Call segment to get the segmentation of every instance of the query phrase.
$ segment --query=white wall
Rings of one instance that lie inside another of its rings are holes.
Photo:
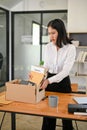
[[[11,11],[23,11],[25,7],[24,4],[24,2],[22,1],[15,6],[11,8]]]
[[[28,11],[33,10],[56,10],[67,9],[68,0],[52,0],[54,1],[48,0],[25,0],[21,2],[19,4],[10,10],[15,11],[23,10],[21,11],[30,10]]]
[[[24,0],[22,1],[16,6],[11,9],[13,11],[30,11],[34,10],[32,11],[37,10],[62,10],[67,9],[68,11],[68,32],[87,32],[87,12],[86,14],[87,10],[87,0],[52,0],[54,1],[48,0]]]
[[[9,10],[9,8],[7,6],[3,5],[0,3],[0,7],[4,9]]]
[[[86,14],[87,10],[87,0],[52,0],[54,1],[48,0],[21,0],[21,2],[17,4],[17,5],[10,9],[13,11],[25,11],[40,10],[58,10],[67,9],[68,11],[68,32],[87,32],[87,12]]]
[[[68,0],[68,32],[87,32],[87,0]]]
[[[54,1],[48,0],[38,0],[38,2],[35,1],[37,0],[30,0],[28,8],[30,9],[28,10],[34,10],[33,8],[32,8],[35,2],[35,10],[56,10],[61,9],[66,9],[67,7],[67,0],[52,0]]]

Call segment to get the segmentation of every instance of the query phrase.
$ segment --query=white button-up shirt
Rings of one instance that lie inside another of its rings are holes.
[[[59,82],[67,76],[68,76],[71,69],[74,63],[76,54],[76,50],[75,46],[71,44],[63,45],[63,47],[57,50],[56,46],[51,42],[47,44],[45,50],[44,65],[44,67],[48,68],[48,71],[51,73],[57,74],[56,75],[49,78],[48,79],[50,83]]]

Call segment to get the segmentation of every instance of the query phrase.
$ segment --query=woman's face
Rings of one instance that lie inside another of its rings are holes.
[[[48,28],[48,33],[50,40],[53,44],[57,44],[56,43],[58,37],[58,33],[57,30],[53,28],[50,26]]]

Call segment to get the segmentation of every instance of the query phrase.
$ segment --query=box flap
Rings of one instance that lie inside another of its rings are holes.
[[[32,79],[28,80],[35,83],[38,85],[36,86],[38,86],[44,78],[44,74],[39,73],[32,71],[31,70]]]

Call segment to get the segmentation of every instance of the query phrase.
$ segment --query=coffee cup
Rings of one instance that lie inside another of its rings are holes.
[[[48,103],[50,107],[57,107],[58,103],[58,96],[54,95],[50,95],[48,98]]]

